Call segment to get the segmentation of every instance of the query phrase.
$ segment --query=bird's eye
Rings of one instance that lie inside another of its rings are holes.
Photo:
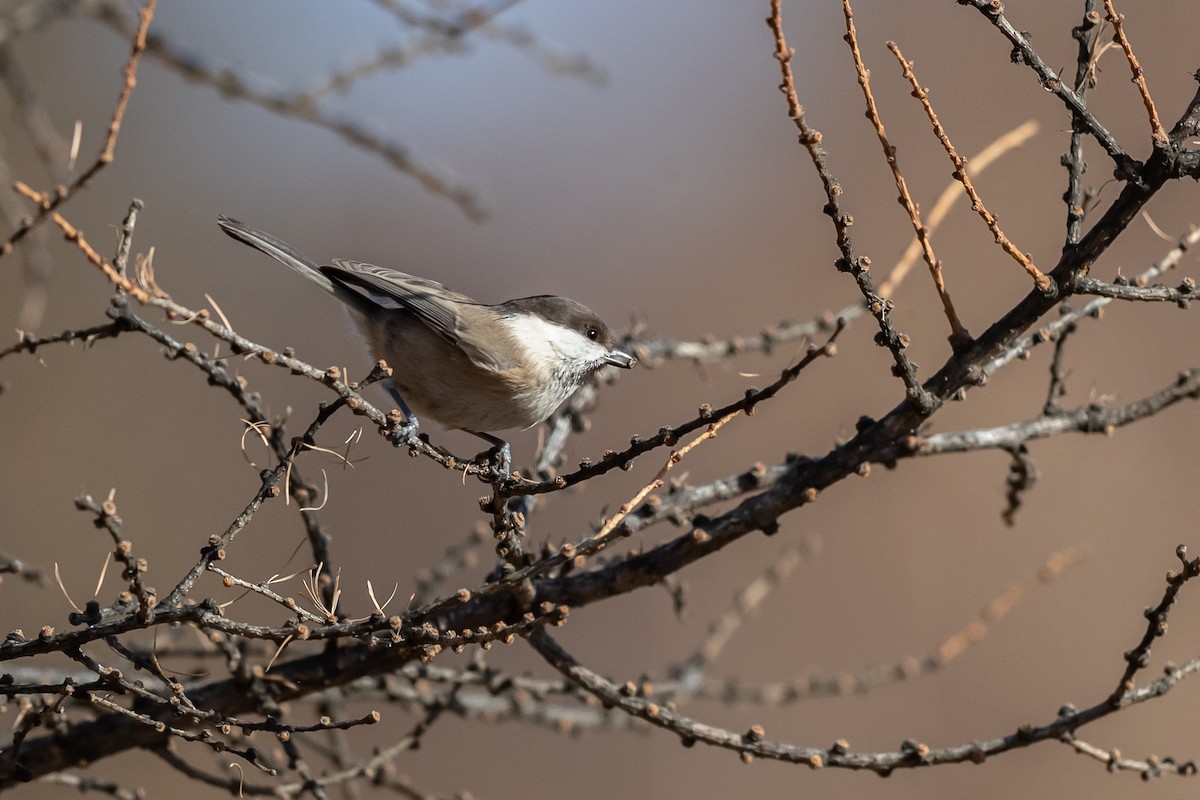
[[[594,327],[590,327],[586,329],[586,334],[587,338],[594,341],[599,338],[599,330]]]

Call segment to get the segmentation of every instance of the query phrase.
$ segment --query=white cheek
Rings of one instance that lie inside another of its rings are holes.
[[[532,316],[522,315],[511,317],[506,320],[516,339],[527,348],[532,362],[552,370],[557,369],[562,362],[591,365],[602,363],[606,352],[604,348],[573,330]]]
[[[606,352],[602,346],[573,331],[554,325],[548,327],[556,329],[557,334],[550,339],[551,346],[559,353],[560,357],[575,363],[597,363],[602,360]]]
[[[589,375],[602,365],[607,352],[604,347],[573,330],[531,316],[523,315],[506,318],[514,338],[521,342],[528,356],[529,380],[522,394],[534,413],[530,415],[538,421],[545,419],[585,381]]]
[[[540,365],[553,363],[557,358],[557,353],[550,341],[555,328],[562,329],[537,318],[524,315],[518,315],[504,319],[505,323],[509,326],[514,338],[526,349],[531,363]]]

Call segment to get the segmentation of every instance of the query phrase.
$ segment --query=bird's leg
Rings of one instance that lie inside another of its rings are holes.
[[[495,462],[498,472],[507,479],[511,474],[511,452],[509,444],[504,440],[487,433],[475,431],[466,431],[483,439],[491,444],[492,448],[486,452],[489,461]],[[394,432],[393,442],[399,445],[406,443],[419,430],[419,421],[416,415],[412,412],[394,384],[389,383],[386,388],[389,393],[405,417],[405,423],[403,427]]]
[[[405,424],[394,433],[393,442],[398,445],[406,443],[411,437],[415,436],[419,428],[419,421],[415,414],[411,411],[393,383],[388,382],[386,386],[388,392],[398,405],[399,410],[405,415]]]
[[[508,442],[500,438],[487,433],[476,431],[466,431],[483,439],[494,446],[486,453],[491,461],[494,454],[498,471],[507,479],[511,474],[511,450]]]

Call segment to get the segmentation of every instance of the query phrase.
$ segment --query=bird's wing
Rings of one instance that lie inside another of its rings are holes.
[[[511,368],[512,364],[500,363],[489,351],[488,343],[459,312],[459,306],[483,306],[467,296],[450,290],[439,282],[390,269],[352,260],[334,259],[333,266],[322,266],[321,272],[338,284],[383,308],[406,310],[412,313],[433,331],[462,350],[478,367],[492,371],[501,371]]]

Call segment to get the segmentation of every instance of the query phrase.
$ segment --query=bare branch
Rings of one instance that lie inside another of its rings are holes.
[[[11,252],[14,246],[39,224],[43,222],[60,206],[75,193],[84,187],[106,166],[113,161],[118,137],[130,97],[137,82],[137,70],[141,55],[146,50],[147,32],[154,15],[157,0],[147,0],[146,4],[139,12],[140,21],[133,38],[132,52],[123,70],[123,81],[114,110],[109,123],[107,137],[100,153],[90,167],[83,171],[70,185],[58,189],[52,197],[44,198],[39,202],[36,215],[19,227],[0,247],[0,258]]]
[[[941,263],[934,254],[929,231],[921,220],[919,210],[908,189],[906,180],[900,170],[895,147],[890,143],[870,87],[869,72],[864,65],[858,43],[850,0],[843,0],[843,12],[847,31],[846,40],[851,50],[860,86],[867,106],[867,116],[871,121],[883,151],[884,157],[891,170],[901,203],[909,217],[951,329],[949,340],[956,350],[970,342],[970,336],[958,317],[945,285]]]
[[[813,163],[827,199],[824,211],[832,219],[841,257],[837,264],[838,271],[850,272],[863,296],[865,306],[876,320],[880,329],[877,343],[888,348],[895,363],[895,374],[903,380],[908,398],[921,411],[927,413],[932,410],[933,402],[918,380],[915,366],[904,352],[910,338],[897,332],[891,323],[890,314],[895,304],[877,294],[869,269],[872,263],[867,256],[855,256],[849,232],[852,219],[841,207],[842,188],[830,171],[820,132],[809,126],[796,92],[791,63],[794,52],[787,44],[782,25],[781,0],[771,0],[771,13],[767,20],[768,27],[772,30],[775,42],[774,56],[781,66],[782,82],[779,87],[786,97],[790,118],[799,131],[799,139]]]
[[[1033,279],[1039,290],[1046,291],[1050,286],[1049,278],[1034,265],[1029,256],[1014,245],[1002,231],[995,216],[988,211],[974,186],[966,169],[966,162],[957,152],[940,122],[929,100],[928,91],[921,86],[916,77],[911,63],[906,59],[896,43],[889,41],[888,46],[900,63],[905,77],[913,88],[913,94],[921,103],[933,127],[934,132],[946,151],[955,169],[952,175],[960,181],[971,200],[972,208],[978,213],[994,236],[995,240]]]
[[[1043,88],[1059,97],[1071,112],[1077,124],[1082,126],[1104,149],[1114,161],[1118,178],[1124,180],[1134,179],[1142,165],[1132,158],[1113,136],[1088,109],[1083,99],[1064,83],[1058,73],[1051,69],[1032,46],[1027,37],[1013,26],[1003,13],[1004,5],[996,0],[959,0],[959,4],[972,6],[982,13],[1012,44],[1021,62],[1028,65],[1037,75]]]
[[[1114,37],[1124,52],[1148,115],[1152,134],[1152,138],[1156,147],[1166,147],[1168,143],[1167,135],[1158,116],[1155,104],[1149,92],[1141,66],[1133,52],[1131,45],[1124,31],[1123,16],[1117,13],[1112,0],[1104,0],[1107,20],[1113,25]]]
[[[1200,369],[1192,369],[1182,373],[1169,385],[1145,397],[1122,406],[1107,409],[1097,404],[1089,404],[1070,411],[1061,411],[1022,422],[991,428],[952,433],[943,433],[917,439],[915,443],[915,455],[925,455],[986,449],[1012,449],[1029,441],[1069,432],[1111,435],[1115,429],[1154,415],[1185,399],[1200,400]]]

